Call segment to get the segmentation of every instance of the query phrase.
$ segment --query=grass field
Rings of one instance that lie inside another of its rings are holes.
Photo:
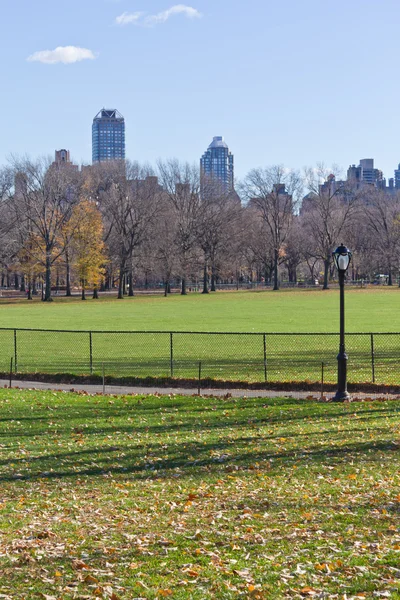
[[[318,403],[314,401],[164,397],[94,397],[61,393],[0,390],[0,597],[8,600],[39,598],[64,600],[98,598],[117,600],[176,598],[197,600],[247,598],[261,600],[314,597],[327,599],[400,598],[400,535],[399,524],[400,498],[400,401],[375,401],[343,405]]]
[[[0,327],[95,330],[225,331],[252,332],[338,332],[339,293],[337,289],[324,291],[317,289],[313,290],[249,292],[221,292],[214,294],[190,294],[185,297],[174,295],[167,298],[156,296],[120,300],[105,298],[100,301],[58,298],[51,304],[45,304],[36,299],[32,304],[27,301],[9,301],[0,299]],[[348,331],[400,331],[400,288],[347,289],[346,294],[346,318]]]
[[[13,331],[0,331],[0,370],[7,371],[13,355],[19,372],[100,374],[104,362],[107,374],[117,376],[196,378],[201,360],[203,378],[250,381],[320,381],[321,363],[325,363],[325,380],[334,382],[336,376],[336,357],[338,342],[336,335],[316,336],[267,336],[266,340],[260,335],[237,336],[175,335],[172,342],[168,333],[151,335],[107,334],[67,333],[62,334],[20,332],[15,340]],[[286,291],[247,292],[164,297],[141,297],[119,301],[115,299],[104,299],[98,302],[58,298],[51,304],[24,301],[0,303],[0,327],[119,331],[125,330],[219,332],[338,332],[338,290]],[[399,290],[386,288],[348,291],[346,295],[347,309],[347,331],[352,332],[400,331]],[[374,380],[378,383],[400,383],[397,366],[400,355],[400,336],[375,336],[375,362],[372,366],[370,336],[349,336],[346,343],[351,359],[349,365],[349,380],[356,383]]]

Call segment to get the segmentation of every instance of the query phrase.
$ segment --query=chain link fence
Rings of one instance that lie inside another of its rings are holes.
[[[116,377],[198,379],[200,374],[202,379],[209,379],[255,383],[320,382],[323,370],[325,383],[335,383],[337,376],[338,333],[241,333],[155,332],[73,331],[2,328],[0,332],[0,370],[4,373],[40,374],[100,375],[105,371],[107,376]],[[400,333],[348,333],[346,337],[346,349],[348,356],[348,380],[353,383],[400,384]]]

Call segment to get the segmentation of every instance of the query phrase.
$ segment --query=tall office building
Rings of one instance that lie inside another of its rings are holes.
[[[200,166],[202,176],[221,183],[225,192],[232,192],[234,188],[234,157],[221,136],[216,136],[213,139],[207,150],[200,159]]]
[[[400,163],[398,166],[398,169],[395,169],[394,174],[394,183],[395,187],[397,190],[400,189]]]
[[[374,168],[374,159],[361,159],[358,168],[354,165],[350,166],[347,173],[347,177],[348,181],[352,181],[358,185],[372,185],[379,188],[383,187],[383,173],[378,169]]]
[[[115,109],[103,109],[94,117],[92,128],[92,163],[115,160],[121,160],[125,159],[125,124],[124,117]]]

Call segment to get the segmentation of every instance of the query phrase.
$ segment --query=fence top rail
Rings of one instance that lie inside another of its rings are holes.
[[[169,335],[173,334],[190,335],[232,335],[255,336],[329,336],[339,336],[339,332],[251,332],[219,331],[206,331],[152,330],[69,330],[29,328],[0,327],[0,331],[25,332],[60,333],[112,334],[162,334]],[[400,332],[347,332],[345,336],[357,336],[386,335],[390,336],[395,335],[400,335]]]

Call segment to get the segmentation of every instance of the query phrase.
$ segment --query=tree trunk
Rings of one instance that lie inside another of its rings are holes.
[[[66,255],[66,294],[67,298],[72,296],[71,287],[71,280],[70,265],[69,256],[67,252]]]
[[[181,295],[185,295],[187,294],[186,287],[186,277],[184,277],[182,278],[181,287]]]
[[[313,283],[314,283],[315,277],[314,271],[315,269],[315,260],[312,264],[308,261],[310,260],[306,258],[306,262],[310,272],[310,277]]]
[[[216,292],[216,271],[214,262],[212,263],[211,272],[211,292]]]
[[[25,292],[26,290],[25,277],[23,274],[21,277],[21,281],[20,290],[21,292]]]
[[[168,278],[165,282],[164,293],[164,297],[167,297],[168,294],[169,284]]]
[[[121,263],[119,271],[119,279],[118,290],[118,294],[117,298],[119,299],[123,299],[124,283],[124,274],[125,264],[123,263]]]
[[[28,300],[32,300],[32,285],[30,277],[28,279],[27,299]]]
[[[273,290],[275,291],[279,290],[279,285],[278,268],[278,264],[279,254],[277,248],[274,252],[274,283]]]
[[[19,279],[17,273],[14,273],[14,286],[17,291],[19,288]]]
[[[97,286],[94,286],[93,293],[93,298],[91,299],[97,299],[99,298],[98,294],[98,290]]]
[[[388,274],[388,286],[392,286],[393,284],[393,279],[392,268],[390,264],[389,263]]]
[[[45,282],[44,301],[50,302],[52,301],[51,292],[51,252],[49,248],[46,252],[46,269]]]
[[[329,284],[328,286],[329,280],[329,272],[330,262],[330,258],[324,260],[324,278],[323,289],[325,290],[329,288]]]
[[[82,293],[81,298],[82,300],[86,300],[85,287],[85,283],[86,282],[82,281]]]
[[[134,296],[133,283],[133,275],[132,271],[130,271],[129,276],[129,297],[133,297]]]
[[[204,294],[208,294],[209,293],[208,286],[208,278],[207,267],[207,263],[206,259],[204,264],[203,283],[203,289],[202,293]]]

